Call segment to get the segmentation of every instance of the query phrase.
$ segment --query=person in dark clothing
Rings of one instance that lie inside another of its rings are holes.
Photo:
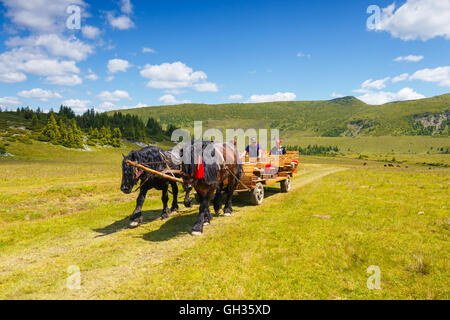
[[[273,148],[272,149],[270,154],[273,155],[285,155],[287,153],[285,147],[282,146],[282,141],[278,139],[276,142],[276,146]]]

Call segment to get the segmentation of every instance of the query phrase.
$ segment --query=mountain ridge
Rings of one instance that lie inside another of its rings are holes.
[[[160,121],[162,125],[192,128],[194,121],[204,121],[204,127],[212,127],[220,129],[231,128],[276,128],[286,132],[295,132],[301,136],[326,136],[330,137],[364,135],[448,135],[450,116],[450,93],[437,96],[418,100],[392,102],[381,105],[369,105],[353,96],[342,97],[330,100],[253,103],[197,104],[193,103],[178,105],[148,107],[111,111],[107,113],[119,112],[136,115],[145,121],[150,117]],[[435,125],[432,119],[439,119]]]

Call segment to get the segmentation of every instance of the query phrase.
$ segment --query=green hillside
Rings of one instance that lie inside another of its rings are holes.
[[[277,128],[286,134],[290,132],[295,132],[297,136],[320,136],[327,137],[370,135],[374,136],[391,135],[448,135],[450,116],[450,94],[425,99],[390,103],[377,106],[367,104],[353,97],[347,97],[326,101],[301,101],[248,104],[240,104],[236,103],[218,105],[190,104],[121,110],[122,113],[137,115],[145,121],[150,117],[158,120],[164,125],[174,125],[180,127],[193,127],[193,121],[204,121],[204,127],[225,128]]]

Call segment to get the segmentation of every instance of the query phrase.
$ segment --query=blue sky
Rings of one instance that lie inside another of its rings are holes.
[[[350,94],[372,104],[427,97],[450,92],[450,0],[406,0],[396,2],[381,0],[359,1],[268,1],[262,0],[168,1],[119,0],[109,1],[75,0],[0,0],[1,33],[0,38],[0,106],[12,109],[21,106],[57,108],[62,102],[80,113],[91,107],[99,111],[149,105],[157,105],[192,102],[199,103],[258,102],[288,100],[323,100]],[[378,5],[380,13],[372,30],[367,28],[367,21],[371,14],[366,11],[370,5]],[[76,11],[66,9],[72,4],[80,8],[80,30],[76,26]],[[75,28],[67,29],[68,18]]]

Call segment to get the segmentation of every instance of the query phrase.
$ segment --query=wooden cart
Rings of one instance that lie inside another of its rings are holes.
[[[272,156],[265,153],[261,162],[257,162],[257,159],[248,159],[243,163],[244,175],[240,178],[241,181],[236,191],[237,192],[249,192],[252,204],[257,205],[261,205],[264,200],[264,187],[276,183],[280,183],[281,191],[285,193],[289,192],[291,188],[291,178],[297,176],[299,164],[299,153],[294,151],[280,156]]]

